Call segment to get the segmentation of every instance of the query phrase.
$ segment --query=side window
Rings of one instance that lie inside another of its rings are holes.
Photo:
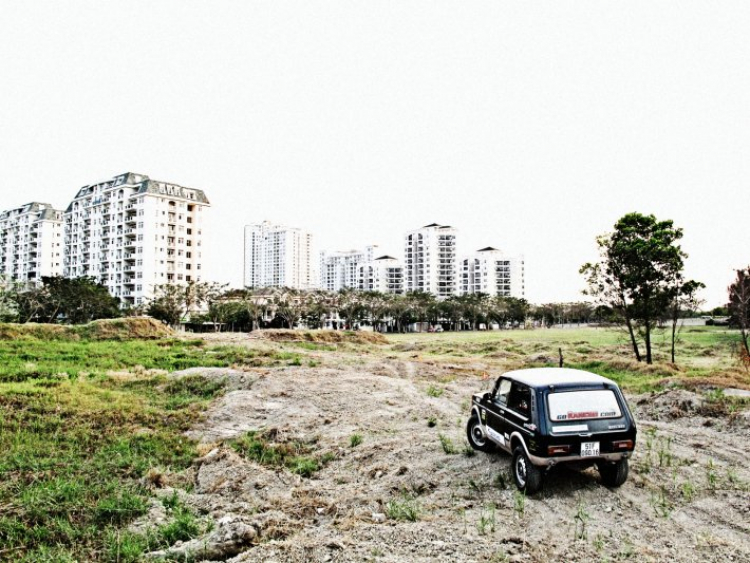
[[[530,389],[527,387],[513,382],[508,399],[508,408],[527,418],[530,416],[531,411],[530,407],[531,401]]]
[[[501,405],[506,406],[508,403],[508,397],[511,390],[511,381],[506,379],[501,379],[500,384],[495,396],[495,402]]]

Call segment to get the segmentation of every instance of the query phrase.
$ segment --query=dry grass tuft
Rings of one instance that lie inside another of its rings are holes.
[[[282,330],[275,329],[258,331],[251,334],[256,338],[268,340],[276,342],[301,342],[334,343],[373,344],[387,344],[388,340],[381,334],[376,332],[356,331],[312,330]]]

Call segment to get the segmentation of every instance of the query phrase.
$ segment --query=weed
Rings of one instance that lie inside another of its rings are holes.
[[[477,529],[480,535],[486,535],[488,531],[494,533],[496,524],[495,513],[496,509],[494,504],[491,504],[484,508],[483,508],[477,523]]]
[[[363,438],[361,434],[356,433],[352,435],[351,434],[349,444],[351,448],[353,448],[358,446],[363,443]]]
[[[405,496],[399,500],[394,499],[387,503],[385,511],[388,518],[395,520],[409,521],[414,522],[418,520],[419,516],[419,508],[414,499]]]
[[[435,416],[430,416],[428,419],[427,423],[428,427],[432,428],[436,426],[437,424],[437,420]]]
[[[587,540],[587,523],[590,518],[589,514],[586,510],[583,502],[583,498],[579,497],[575,514],[574,515],[574,540]]]
[[[691,502],[694,496],[695,492],[695,488],[691,482],[684,482],[681,486],[681,493],[683,497],[687,502]]]
[[[443,395],[444,391],[444,389],[436,386],[430,385],[427,390],[426,392],[428,396],[435,398],[437,398]]]
[[[708,488],[715,491],[717,484],[717,477],[714,464],[713,459],[709,459],[709,460],[706,466],[706,476]]]
[[[604,539],[601,533],[597,533],[592,543],[596,551],[601,551],[604,547],[604,543],[605,545]]]
[[[651,496],[650,502],[657,516],[665,518],[669,517],[672,507],[672,505],[667,495],[665,487],[661,486],[657,494]]]
[[[445,454],[452,455],[457,454],[458,452],[452,440],[447,436],[442,434],[438,434],[439,439],[443,450]]]
[[[514,510],[517,516],[522,518],[525,513],[525,505],[526,497],[525,493],[517,490],[514,490]]]
[[[467,443],[465,441],[463,452],[462,452],[465,457],[473,457],[476,455],[476,451]]]

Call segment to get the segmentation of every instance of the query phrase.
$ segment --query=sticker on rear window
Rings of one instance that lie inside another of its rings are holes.
[[[622,414],[613,390],[591,390],[550,393],[548,396],[549,416],[551,420],[560,422],[608,418],[619,418]]]

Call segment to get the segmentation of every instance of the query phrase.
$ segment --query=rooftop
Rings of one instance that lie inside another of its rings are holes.
[[[558,386],[568,386],[580,384],[610,384],[615,385],[615,383],[611,380],[590,372],[575,369],[565,368],[546,367],[544,368],[533,368],[510,371],[503,375],[532,387],[545,387],[553,385]]]

